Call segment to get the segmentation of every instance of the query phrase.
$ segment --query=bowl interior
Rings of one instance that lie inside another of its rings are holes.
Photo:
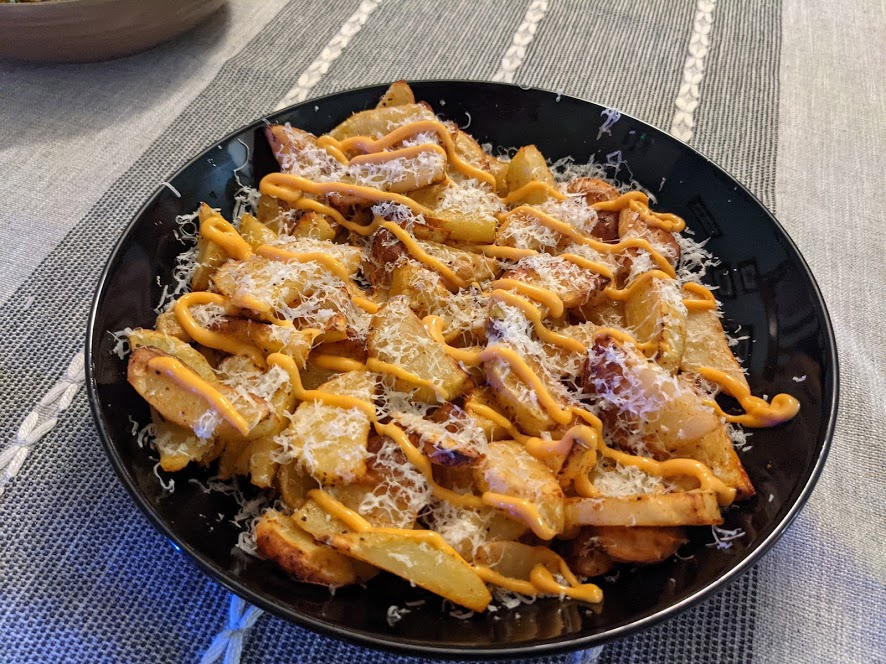
[[[181,197],[162,187],[137,215],[114,250],[98,288],[87,341],[88,388],[98,428],[112,464],[138,504],[158,528],[194,558],[214,578],[247,599],[299,623],[369,645],[462,656],[534,654],[596,643],[648,625],[688,606],[741,572],[774,541],[808,496],[826,454],[836,407],[836,358],[832,332],[818,288],[797,249],[764,207],[737,182],[698,153],[654,128],[624,115],[606,132],[599,131],[605,119],[600,106],[553,93],[498,84],[437,81],[413,84],[417,98],[428,100],[440,114],[464,126],[479,140],[501,148],[535,143],[550,160],[572,155],[577,162],[609,162],[616,177],[634,179],[656,193],[659,208],[683,216],[697,239],[704,239],[722,263],[707,276],[723,305],[727,325],[744,337],[738,348],[755,394],[793,393],[802,403],[800,415],[782,427],[754,431],[751,448],[741,454],[759,496],[727,511],[725,528],[742,528],[747,535],[725,550],[705,545],[713,540],[708,529],[696,529],[684,553],[692,559],[671,559],[659,565],[629,570],[602,584],[606,599],[600,611],[569,601],[548,600],[463,621],[451,616],[436,597],[384,574],[363,588],[344,589],[331,596],[325,589],[295,583],[273,565],[248,556],[233,546],[240,531],[229,521],[239,508],[229,495],[205,492],[190,479],[204,480],[212,473],[191,469],[177,474],[174,494],[163,492],[152,470],[157,460],[136,445],[128,417],[148,422],[147,406],[125,382],[125,363],[112,354],[113,340],[107,331],[152,324],[162,288],[154,278],[170,284],[175,258],[185,247],[174,235],[175,216],[192,212],[202,200],[230,215],[236,184],[233,168],[244,183],[254,184],[277,166],[262,134],[261,120],[214,144],[169,180]],[[373,106],[385,87],[372,87],[313,100],[268,117],[320,134],[355,111]],[[388,606],[426,599],[393,627],[387,623]]]

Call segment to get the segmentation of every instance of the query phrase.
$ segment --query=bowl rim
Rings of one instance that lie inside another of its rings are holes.
[[[178,538],[170,526],[145,498],[127,472],[122,459],[111,441],[112,435],[101,413],[93,368],[96,349],[93,345],[100,302],[111,269],[128,243],[131,234],[145,211],[166,188],[162,183],[142,204],[122,231],[109,254],[95,288],[86,331],[85,356],[85,383],[90,408],[101,442],[118,478],[132,499],[158,531],[168,539],[206,574],[229,591],[265,610],[289,621],[328,636],[366,647],[419,656],[441,656],[464,660],[509,657],[537,657],[586,649],[642,631],[673,617],[723,589],[757,563],[781,537],[805,505],[818,481],[832,444],[839,401],[839,365],[834,327],[821,290],[806,260],[786,230],[762,201],[726,170],[691,146],[667,132],[623,112],[622,117],[650,128],[699,157],[732,182],[761,208],[799,260],[803,273],[810,283],[812,300],[821,309],[826,355],[833,369],[826,379],[833,383],[830,403],[822,402],[828,411],[823,440],[812,470],[787,513],[755,548],[713,581],[671,605],[622,625],[593,634],[518,645],[505,645],[501,647],[436,646],[395,637],[386,638],[373,633],[325,622],[279,605],[204,561],[198,551]],[[264,115],[213,141],[164,180],[171,182],[198,161],[206,151],[266,122],[301,106],[312,105],[329,98],[377,89],[383,91],[389,81],[347,89],[311,98]],[[527,87],[491,81],[459,79],[421,79],[408,81],[411,85],[448,84],[455,86],[491,86],[545,93],[602,108],[607,106],[586,99],[534,86]]]

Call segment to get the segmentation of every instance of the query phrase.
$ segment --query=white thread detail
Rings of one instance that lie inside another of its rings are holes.
[[[243,642],[247,632],[264,613],[264,611],[252,605],[247,605],[245,601],[232,593],[228,614],[228,621],[227,628],[216,635],[211,644],[200,660],[200,664],[214,664],[218,662],[225,664],[239,664],[243,648]]]
[[[15,438],[0,454],[0,497],[20,471],[31,449],[57,424],[60,414],[69,407],[85,379],[84,368],[84,356],[81,351],[74,356],[62,378],[44,395],[33,410],[24,418]]]
[[[710,38],[713,21],[713,13],[717,0],[698,0],[686,59],[683,70],[682,80],[675,102],[676,109],[672,121],[670,132],[673,136],[685,142],[691,140],[694,130],[694,113],[699,104],[700,87],[705,71],[705,61],[710,48]]]
[[[382,0],[363,0],[357,9],[341,27],[339,31],[326,45],[318,56],[299,77],[295,85],[282,99],[273,110],[279,110],[293,104],[305,101],[312,90],[328,71],[333,62],[338,59],[353,37],[359,33],[375,9],[381,4]]]
[[[516,72],[522,64],[526,56],[526,52],[536,33],[539,25],[547,12],[549,4],[547,0],[531,0],[523,19],[513,37],[512,42],[502,58],[499,68],[492,78],[493,81],[510,83],[514,82]]]

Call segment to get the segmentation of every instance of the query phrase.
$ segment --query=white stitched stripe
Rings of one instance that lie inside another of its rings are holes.
[[[252,605],[247,605],[245,601],[232,593],[229,607],[227,628],[216,635],[210,646],[200,659],[200,664],[214,664],[220,661],[224,664],[238,664],[241,658],[244,638],[247,632],[264,613],[264,611]]]
[[[524,18],[514,35],[511,43],[502,58],[499,68],[492,78],[493,81],[513,83],[517,71],[525,58],[527,49],[535,35],[539,24],[545,16],[549,4],[547,0],[532,0],[527,8]]]
[[[670,133],[677,138],[687,142],[692,138],[694,129],[694,113],[699,103],[701,85],[705,71],[705,61],[710,48],[710,37],[716,0],[698,0],[696,13],[693,20],[693,28],[684,65],[681,84],[675,102],[676,110],[671,124]]]
[[[0,454],[0,496],[2,496],[6,488],[19,472],[33,446],[55,426],[61,413],[68,408],[84,381],[84,356],[81,351],[74,356],[62,378],[43,396],[37,405],[24,419],[15,438]]]
[[[339,58],[345,48],[353,37],[359,33],[374,10],[381,4],[382,0],[363,0],[357,9],[341,27],[337,34],[329,41],[318,56],[299,77],[294,87],[283,97],[274,110],[279,110],[293,104],[301,102],[307,99],[311,91],[327,72],[334,61]]]

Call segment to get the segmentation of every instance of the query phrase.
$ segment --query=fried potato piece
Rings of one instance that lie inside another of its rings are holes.
[[[532,182],[541,182],[556,188],[556,182],[541,152],[533,144],[520,148],[509,163],[506,179],[508,191],[512,193]],[[545,191],[531,192],[521,198],[521,202],[532,205],[544,202],[551,196]]]
[[[190,429],[202,437],[233,435],[240,435],[227,420],[223,420],[204,397],[178,382],[175,378],[163,371],[149,367],[152,359],[172,356],[152,347],[143,347],[135,349],[130,356],[128,367],[128,381],[145,400],[170,422]],[[272,413],[266,401],[253,397],[245,399],[233,389],[221,383],[208,383],[182,364],[185,373],[190,372],[194,380],[204,383],[231,402],[237,403],[237,410],[246,422],[247,430],[251,433],[260,422],[267,420]]]
[[[213,320],[207,327],[210,331],[230,337],[242,342],[250,343],[260,348],[265,355],[273,353],[283,353],[293,358],[300,367],[304,366],[318,333],[316,329],[299,330],[293,327],[261,323],[250,319],[227,316],[222,316]]]
[[[190,344],[193,340],[190,336],[179,323],[174,310],[170,309],[158,315],[154,325],[156,331],[167,336],[174,337],[186,343]]]
[[[565,551],[564,556],[571,570],[579,576],[590,577],[600,576],[612,570],[615,566],[615,561],[601,548],[594,528],[588,527],[582,527],[575,538],[569,541]]]
[[[673,450],[714,430],[721,423],[713,410],[705,404],[690,382],[683,376],[672,377],[655,363],[649,361],[631,344],[624,344],[605,334],[599,334],[590,348],[583,375],[583,386],[586,392],[596,396],[599,406],[599,414],[611,436],[621,447],[634,448],[645,445],[656,458],[667,458]]]
[[[497,412],[498,403],[495,395],[488,387],[478,387],[471,390],[466,394],[464,404],[464,410],[473,418],[475,422],[483,431],[489,441],[507,439],[511,437],[507,429],[499,425],[495,422],[472,410],[471,406],[487,407]]]
[[[449,466],[469,466],[477,464],[483,455],[487,442],[485,433],[467,413],[453,404],[445,404],[445,414],[438,415],[437,421],[432,421],[410,413],[392,412],[392,419],[399,424],[408,435],[411,441],[435,464]]]
[[[335,551],[327,546],[316,543],[311,535],[300,528],[292,518],[274,510],[268,510],[260,519],[255,527],[256,547],[261,555],[273,561],[285,571],[300,581],[330,587],[342,587],[367,580],[351,558]]]
[[[244,213],[240,220],[239,232],[242,238],[254,249],[264,244],[270,243],[278,237],[276,232],[260,221],[254,216],[248,213]]]
[[[202,233],[198,235],[196,264],[191,281],[192,291],[207,290],[209,285],[209,279],[213,272],[229,258],[226,252],[218,245],[203,237]],[[201,203],[198,213],[198,222],[201,223],[218,213],[205,203]]]
[[[569,182],[567,186],[567,193],[583,193],[586,202],[589,206],[593,204],[616,199],[619,195],[618,190],[610,184],[598,178],[578,177]],[[618,238],[618,231],[619,213],[612,211],[602,211],[597,213],[598,221],[591,234],[601,240],[607,242],[615,242]]]
[[[709,467],[715,476],[727,485],[737,490],[736,500],[743,500],[749,498],[755,494],[755,490],[751,481],[738,456],[724,425],[722,424],[711,432],[674,449],[673,453],[676,458],[688,458],[697,460]]]
[[[417,400],[430,403],[450,401],[461,394],[468,386],[468,375],[445,351],[441,345],[432,339],[418,318],[411,310],[405,297],[392,297],[371,319],[367,346],[369,358],[374,358],[388,364],[397,365],[420,380],[419,384],[395,376],[395,383],[398,390],[412,392]]]
[[[499,540],[487,543],[479,547],[475,560],[478,564],[487,566],[506,577],[528,581],[534,568],[538,565],[542,565],[554,573],[559,573],[561,560],[559,556],[546,546],[533,546],[519,542]]]
[[[642,526],[632,527],[610,526],[594,527],[593,532],[600,546],[612,560],[619,562],[648,564],[660,562],[670,557],[683,545],[689,541],[684,527],[650,527]]]
[[[330,131],[328,135],[339,141],[352,137],[361,136],[369,136],[376,139],[389,133],[398,127],[413,122],[423,120],[436,120],[436,116],[431,108],[425,104],[419,103],[410,103],[372,109],[356,113]]]
[[[670,279],[650,279],[633,291],[625,303],[625,315],[629,327],[639,342],[654,342],[658,348],[654,359],[662,368],[672,374],[676,373],[680,365],[686,345],[687,308],[683,303],[680,291],[675,281]]]
[[[514,421],[521,430],[531,435],[537,436],[553,428],[556,424],[547,411],[539,403],[530,387],[502,361],[492,359],[484,362],[487,382],[495,397],[496,402]],[[535,358],[528,357],[523,359],[540,377],[544,373]]]
[[[370,425],[368,417],[361,411],[355,408],[346,408],[317,401],[303,401],[291,417],[291,423],[279,436],[285,450],[290,450],[303,465],[310,475],[322,484],[334,484],[351,483],[362,479],[366,476],[368,455],[367,447]],[[332,394],[349,396],[372,403],[376,382],[375,376],[369,372],[355,371],[337,375],[319,387],[320,391]]]
[[[495,214],[500,208],[498,201],[490,195],[486,198],[476,190],[467,189],[454,180],[447,183],[419,188],[409,194],[413,200],[430,209],[432,213],[423,215],[429,225],[442,229],[452,240],[482,244],[492,243],[495,237],[497,222]],[[486,170],[485,161],[473,164],[474,158],[468,155],[464,160],[481,170]]]
[[[332,241],[336,235],[336,231],[332,224],[326,216],[313,211],[308,211],[300,217],[296,223],[287,229],[289,235],[299,238],[307,238],[325,241]]]
[[[336,550],[380,568],[401,577],[454,603],[474,611],[484,611],[492,598],[484,582],[463,558],[436,533],[429,531],[403,531],[399,532],[371,531],[370,532],[328,536],[327,541]]]
[[[223,446],[211,438],[199,438],[190,429],[179,426],[165,419],[155,409],[151,408],[154,431],[155,444],[160,457],[160,466],[164,471],[173,472],[183,469],[191,462],[208,463],[214,460],[221,452]]]
[[[712,310],[690,310],[686,322],[686,343],[680,366],[681,371],[692,372],[701,367],[707,367],[722,371],[749,389],[746,377],[739,362],[735,357],[727,341],[719,316]]]
[[[277,472],[277,483],[282,501],[291,510],[297,510],[304,504],[309,491],[318,487],[317,483],[304,469],[298,460],[294,459],[286,463],[279,464]]]
[[[280,464],[272,459],[272,455],[280,448],[272,434],[251,441],[241,453],[245,458],[240,463],[244,470],[249,474],[251,483],[261,488],[269,488],[273,485]]]
[[[497,260],[461,249],[432,241],[415,239],[416,243],[421,250],[447,267],[459,278],[468,283],[476,282],[480,283],[496,278],[501,271],[501,266]],[[413,260],[407,248],[391,233],[385,229],[379,229],[372,237],[366,259],[363,263],[363,271],[375,288],[388,288],[390,284],[390,275],[393,267],[407,260]]]
[[[642,494],[620,497],[567,498],[565,509],[565,520],[568,525],[595,526],[667,526],[720,525],[723,521],[716,495],[713,491],[701,490],[693,490],[685,492],[661,494]]]
[[[512,279],[533,286],[544,288],[556,294],[563,302],[567,309],[588,305],[592,306],[605,298],[604,291],[610,280],[601,275],[566,260],[553,256],[540,255],[532,257],[531,262],[522,261],[514,268],[504,273],[503,278]]]
[[[216,375],[210,364],[202,354],[187,343],[177,338],[157,331],[139,328],[130,333],[128,339],[132,351],[141,347],[153,347],[175,357],[206,381],[213,383],[217,381]]]
[[[489,443],[486,455],[475,468],[474,481],[480,490],[524,499],[534,502],[538,507],[539,515],[545,526],[558,534],[564,530],[564,494],[556,477],[546,465],[532,456],[516,441],[503,440]]]
[[[411,104],[415,104],[415,98],[413,92],[408,84],[405,80],[399,80],[392,84],[378,102],[376,108],[383,108],[395,106],[402,106]]]
[[[353,531],[343,521],[328,513],[310,496],[303,503],[297,510],[292,517],[300,527],[313,536],[316,540],[321,541],[330,536],[335,535],[346,534]]]

